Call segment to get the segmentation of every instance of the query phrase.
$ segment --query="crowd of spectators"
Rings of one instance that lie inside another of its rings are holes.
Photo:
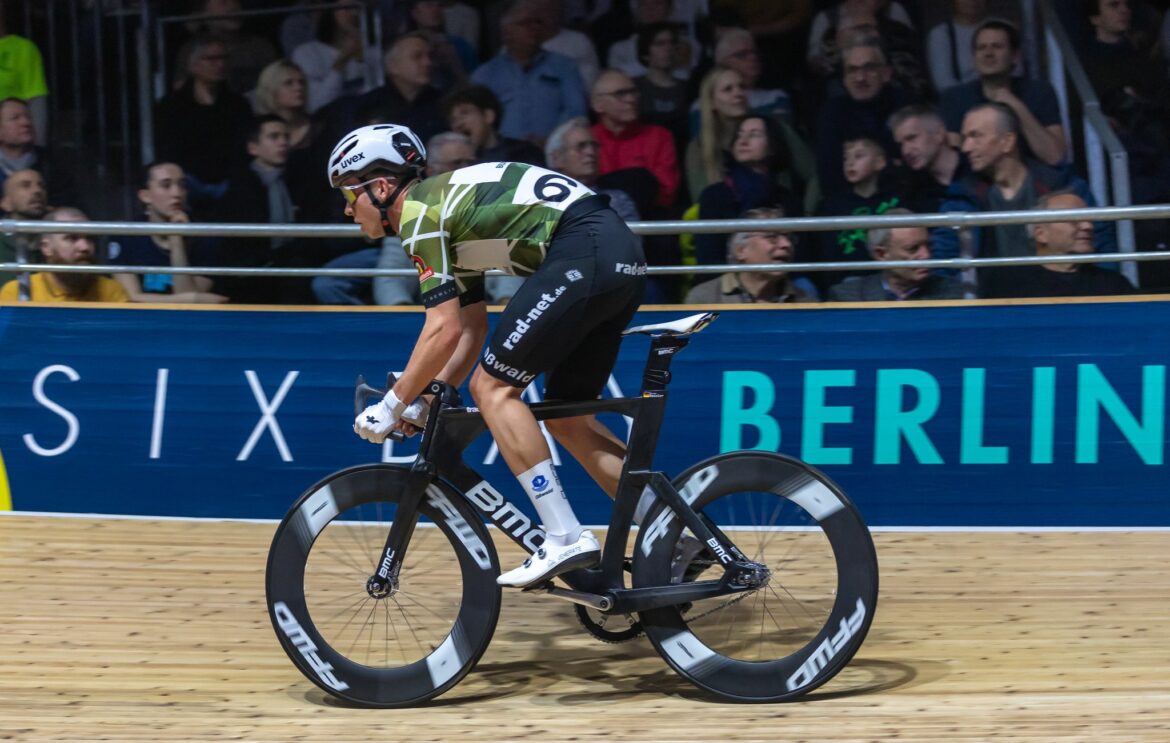
[[[191,20],[165,72],[170,86],[153,108],[155,159],[132,187],[143,219],[155,222],[215,221],[278,224],[344,221],[341,201],[325,184],[323,163],[333,141],[353,127],[382,121],[411,126],[429,145],[428,175],[491,160],[521,161],[556,169],[604,194],[626,220],[766,218],[1048,209],[1094,204],[1052,87],[1023,66],[1019,26],[990,12],[1018,15],[1011,2],[883,0],[405,0],[339,0],[334,6],[268,16],[250,13],[293,3],[261,0],[191,0]],[[1170,73],[1161,49],[1170,43],[1170,15],[1141,0],[1078,0],[1062,5],[1103,110],[1133,155],[1135,198],[1147,204],[1170,197]],[[68,236],[0,237],[0,262],[22,259],[119,265],[281,267],[408,267],[396,237],[381,241],[236,238],[193,240],[164,235],[113,237],[105,244]],[[36,45],[10,33],[0,16],[0,53],[18,61],[0,76],[0,206],[11,219],[85,218],[74,175],[42,147],[46,90]],[[794,234],[772,231],[644,237],[644,248],[651,265],[874,261],[960,256],[957,230],[906,228]],[[814,272],[729,271],[650,280],[645,302],[789,302],[960,298],[964,291],[952,273],[920,269]],[[183,302],[413,304],[418,296],[410,278],[249,279],[115,272],[114,284],[31,277],[40,296]],[[973,254],[985,257],[1111,252],[1117,248],[1112,223],[1077,223],[996,226],[972,231]],[[980,271],[979,294],[998,297],[1117,293],[1133,288],[1114,268],[1055,262],[1020,270]],[[504,276],[488,286],[491,300],[506,302],[521,280]]]

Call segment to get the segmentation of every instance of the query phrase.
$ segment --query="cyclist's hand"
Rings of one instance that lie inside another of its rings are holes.
[[[354,431],[362,438],[373,443],[379,444],[383,443],[389,433],[399,421],[405,406],[391,391],[381,400],[374,404],[369,406],[355,418]]]
[[[417,429],[421,429],[425,424],[430,411],[430,403],[423,397],[419,397],[410,405],[405,408],[400,417],[402,421],[410,423]]]
[[[400,419],[393,429],[408,437],[412,437],[422,432],[423,428],[412,423],[404,419]]]

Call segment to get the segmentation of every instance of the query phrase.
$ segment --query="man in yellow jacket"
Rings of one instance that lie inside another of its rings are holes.
[[[29,293],[31,301],[44,302],[128,302],[129,298],[124,289],[112,278],[92,273],[61,273],[43,272],[31,275],[29,283]],[[90,265],[94,264],[95,244],[92,236],[60,233],[43,234],[40,247],[47,263],[61,265]],[[87,221],[88,217],[78,209],[70,207],[59,207],[45,215],[45,221],[61,221],[70,222]],[[0,301],[15,301],[19,299],[19,286],[17,280],[12,280],[0,287]]]

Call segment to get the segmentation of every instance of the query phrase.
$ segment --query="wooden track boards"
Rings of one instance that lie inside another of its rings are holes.
[[[612,740],[951,741],[1170,741],[1170,532],[878,533],[876,538],[882,570],[882,593],[874,626],[857,659],[833,681],[798,704],[745,706],[711,702],[666,667],[643,638],[617,647],[598,643],[577,626],[569,604],[508,592],[496,638],[477,668],[455,689],[423,709],[388,711],[353,709],[337,705],[298,673],[280,650],[264,609],[263,572],[273,524],[57,518],[15,515],[0,520],[0,740],[193,740],[231,738],[250,740],[559,740],[608,737]],[[500,557],[506,566],[520,555],[510,544]]]

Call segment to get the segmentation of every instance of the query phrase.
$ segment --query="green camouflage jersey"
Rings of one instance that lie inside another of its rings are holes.
[[[517,276],[530,276],[544,259],[550,240],[567,207],[594,192],[569,177],[529,164],[496,162],[479,164],[431,177],[411,187],[404,202],[399,233],[404,248],[418,271],[423,305],[431,307],[458,296],[465,305],[483,298],[483,271],[495,268]]]

